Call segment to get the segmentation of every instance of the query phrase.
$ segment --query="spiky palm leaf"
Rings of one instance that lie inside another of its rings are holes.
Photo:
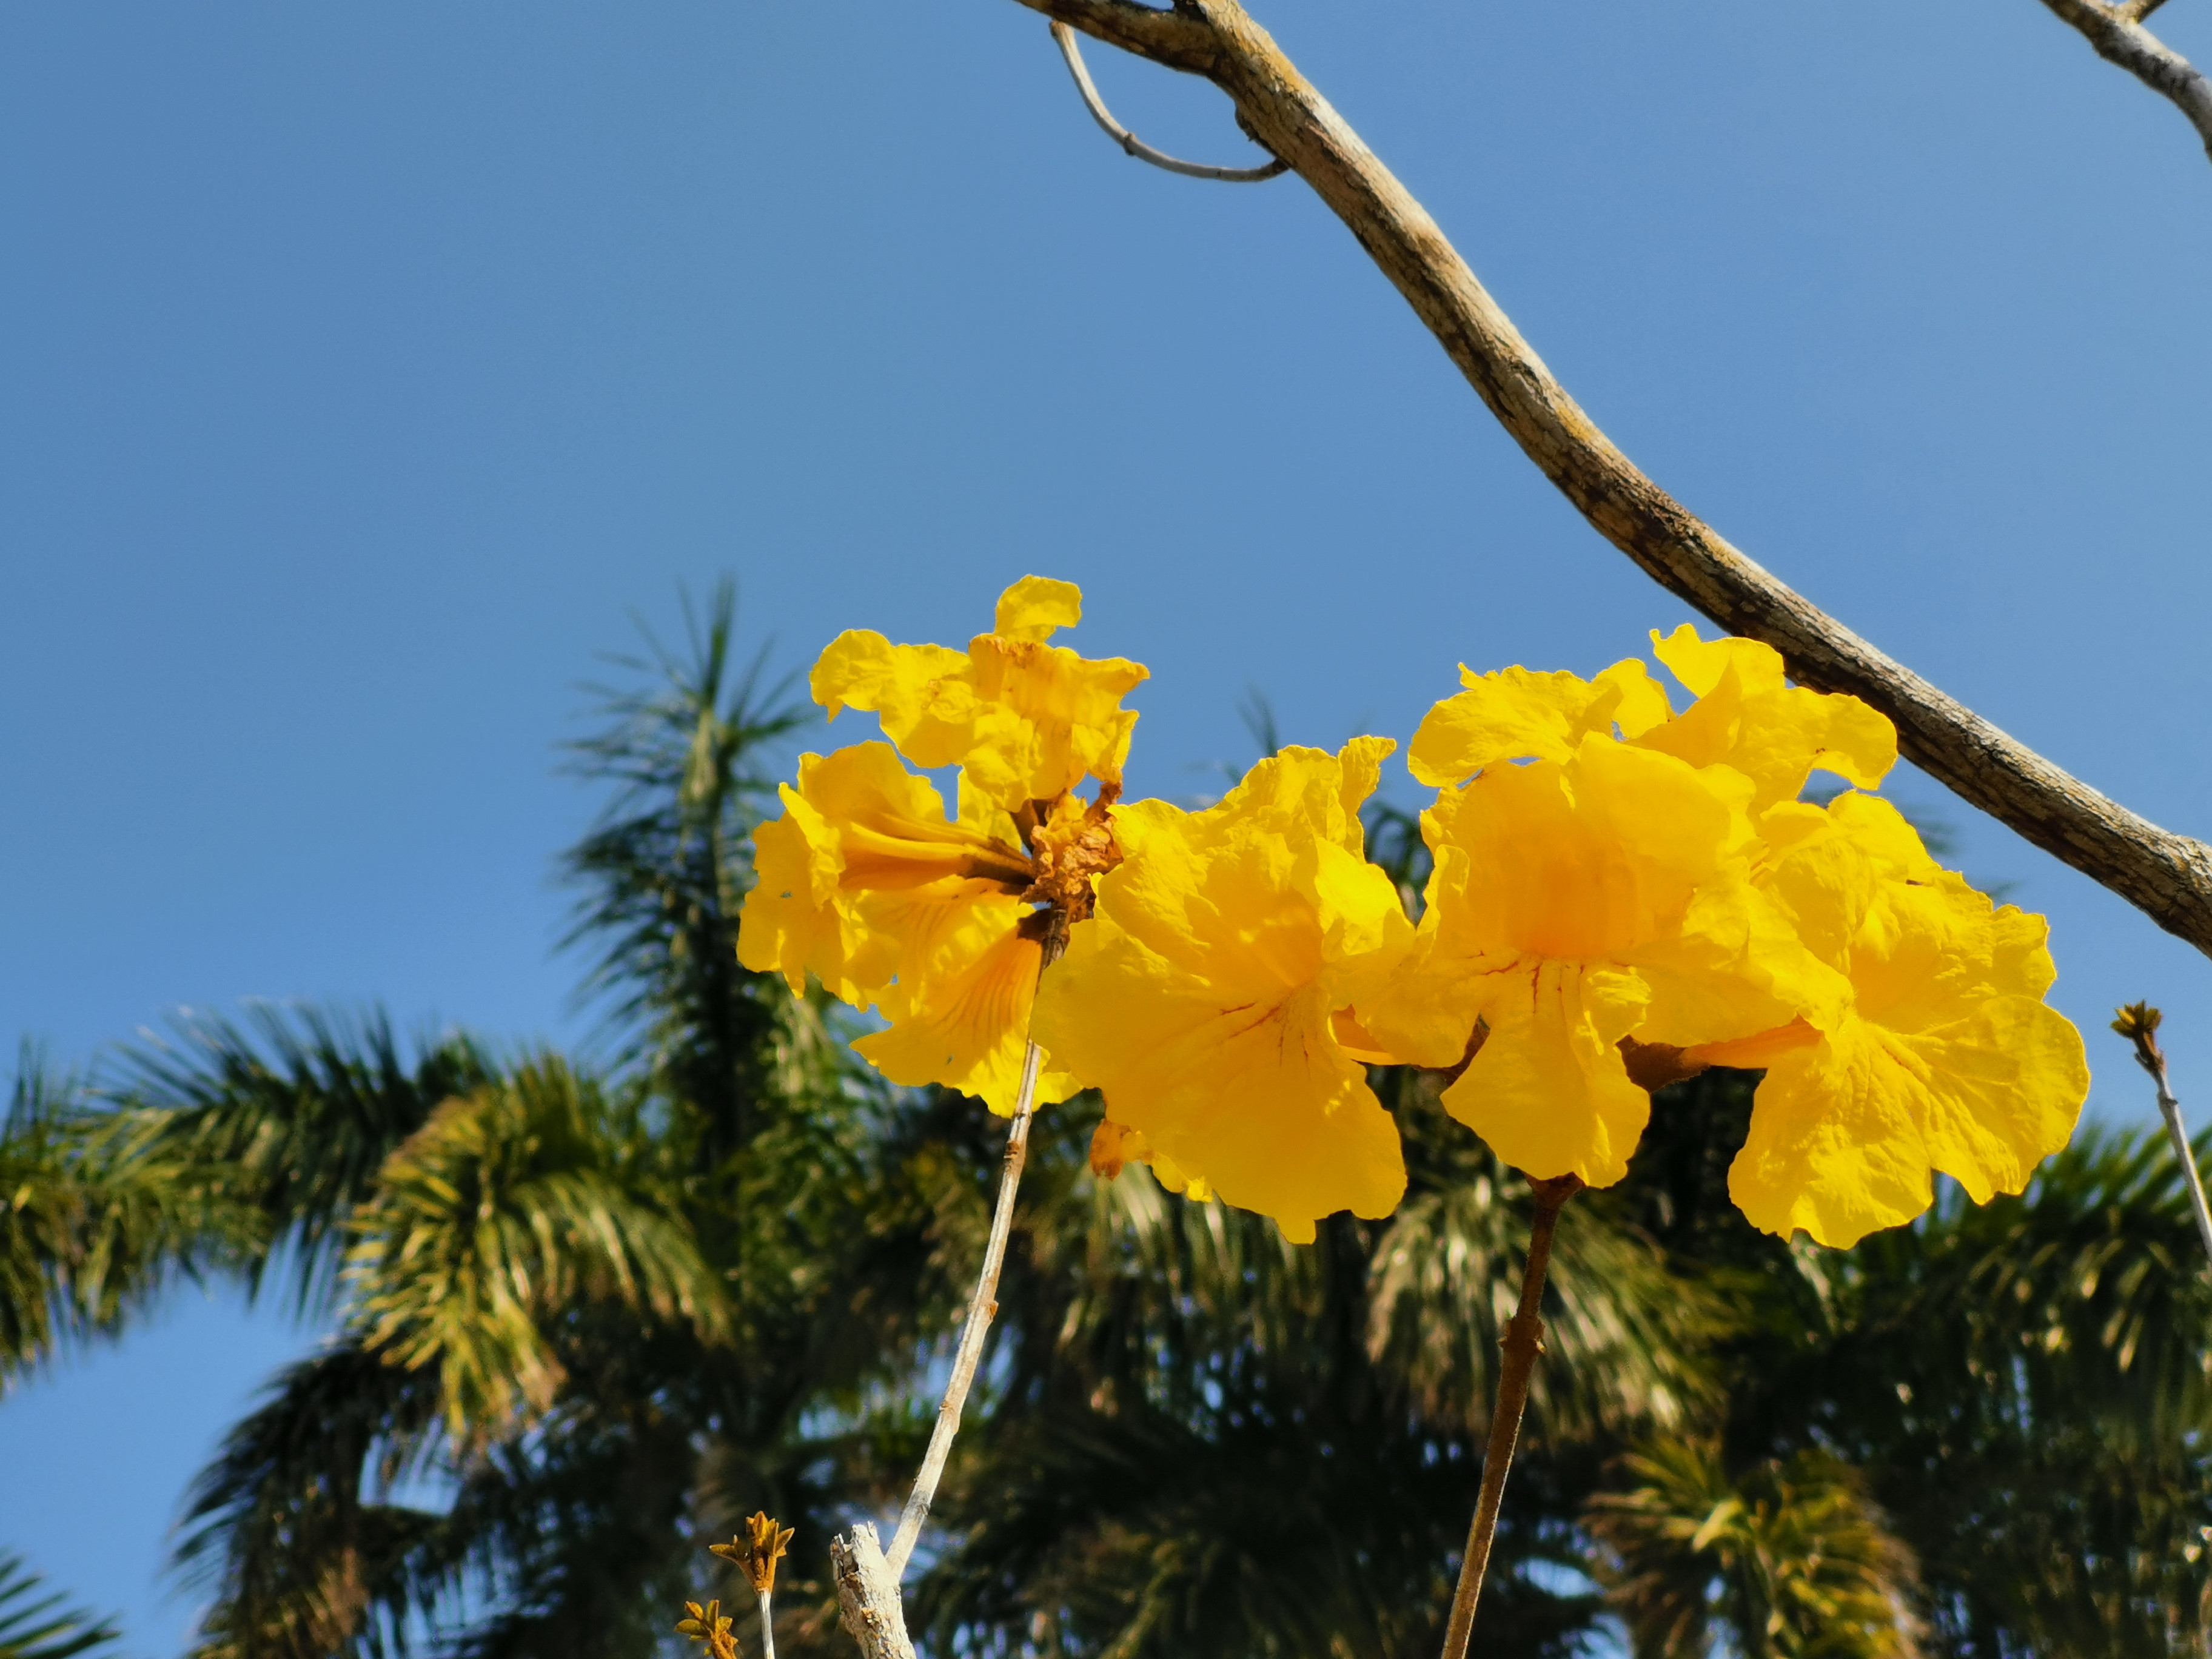
[[[295,1312],[305,1316],[331,1312],[351,1210],[368,1196],[383,1161],[446,1100],[469,1092],[492,1074],[491,1061],[467,1036],[450,1033],[418,1042],[406,1055],[382,1010],[357,1019],[320,1008],[252,1005],[243,1024],[207,1014],[181,1016],[166,1038],[149,1039],[125,1051],[124,1076],[110,1093],[128,1107],[161,1114],[164,1145],[176,1157],[226,1174],[234,1197],[261,1213],[269,1246],[246,1267],[248,1289],[257,1294],[271,1269],[289,1267]]]
[[[615,658],[616,663],[656,683],[648,689],[599,690],[605,726],[570,746],[575,772],[613,789],[599,823],[562,860],[567,880],[586,890],[567,942],[597,950],[580,995],[605,1000],[624,1037],[623,1058],[644,1061],[702,1115],[712,1163],[726,1158],[750,1133],[750,1097],[763,1048],[775,1041],[777,1008],[735,960],[738,905],[750,879],[749,836],[763,810],[776,802],[777,773],[767,761],[784,738],[817,717],[791,695],[792,680],[766,683],[766,647],[741,669],[733,657],[737,593],[727,580],[717,586],[702,621],[684,599],[689,655],[674,654],[647,632],[647,659]]]
[[[1713,1445],[1693,1442],[1657,1444],[1622,1460],[1628,1488],[1595,1498],[1586,1522],[1604,1550],[1603,1577],[1632,1637],[1638,1659],[1686,1659],[1710,1652],[1714,1624],[1729,1632],[1730,1650],[1746,1659],[1916,1659],[1921,1650],[1915,1606],[1919,1589],[1912,1553],[1892,1534],[1858,1474],[1829,1454],[1813,1449],[1762,1462],[1731,1478]]]
[[[193,1273],[211,1264],[250,1260],[259,1234],[255,1217],[232,1196],[225,1172],[183,1152],[167,1137],[161,1120],[147,1113],[100,1110],[80,1083],[51,1074],[34,1053],[26,1050],[19,1065],[9,1107],[0,1121],[0,1382],[49,1354],[63,1341],[116,1333],[129,1311],[150,1301],[179,1273]]]
[[[0,1659],[77,1659],[78,1656],[100,1653],[113,1647],[119,1637],[114,1622],[70,1606],[64,1593],[46,1591],[45,1581],[14,1552],[0,1548]]]
[[[611,1303],[644,1319],[682,1322],[708,1346],[726,1342],[732,1328],[725,1281],[702,1256],[674,1187],[663,1179],[637,1106],[616,1101],[555,1054],[541,1054],[442,1106],[382,1164],[373,1195],[355,1210],[346,1273],[353,1319],[368,1348],[407,1370],[436,1366],[447,1421],[457,1440],[501,1434],[526,1407],[543,1412],[551,1406],[563,1374],[551,1334],[562,1322]]]

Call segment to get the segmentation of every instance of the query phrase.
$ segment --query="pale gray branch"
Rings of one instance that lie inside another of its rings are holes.
[[[2212,83],[2185,58],[2143,27],[2142,21],[2156,9],[2161,0],[2133,0],[2124,4],[2106,4],[2104,0],[2043,0],[2046,7],[2082,34],[2099,54],[2175,104],[2191,122],[2212,156]]]
[[[1019,0],[1030,9],[1170,67],[1203,75],[1231,96],[1245,130],[1305,179],[1410,304],[1508,432],[1593,526],[1660,583],[1729,632],[1764,641],[1780,651],[1800,683],[1862,697],[1897,724],[1902,751],[1957,794],[2133,903],[2163,927],[2212,955],[2212,848],[2148,823],[2071,776],[1857,636],[1739,550],[1638,469],[1582,410],[1498,306],[1431,216],[1234,0],[1182,0],[1171,14],[1114,0]]]
[[[1289,169],[1279,158],[1256,167],[1235,168],[1183,161],[1148,145],[1115,119],[1105,106],[1085,64],[1073,33],[1066,25],[1054,19],[1049,27],[1089,112],[1099,126],[1118,143],[1127,154],[1167,171],[1186,176],[1224,182],[1261,182],[1279,176]]]
[[[915,1659],[915,1650],[905,1626],[898,1583],[884,1556],[874,1525],[866,1522],[856,1524],[848,1535],[832,1539],[830,1553],[840,1607],[841,1623],[860,1647],[864,1659]]]

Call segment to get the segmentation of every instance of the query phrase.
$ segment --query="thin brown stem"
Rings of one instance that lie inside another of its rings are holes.
[[[1584,1185],[1577,1176],[1571,1175],[1532,1182],[1535,1209],[1518,1305],[1504,1340],[1502,1364],[1476,1510],[1469,1531],[1443,1648],[1443,1659],[1465,1659],[1535,1362],[1542,1349],[1540,1307],[1555,1226],[1562,1206]]]
[[[996,1297],[1025,1156],[1043,1052],[1031,1041],[1026,1047],[1023,1073],[1003,1159],[999,1192],[981,1271],[966,1315],[950,1377],[926,1455],[886,1558],[893,1582],[902,1573],[926,1520],[957,1433],[965,1401],[977,1372],[988,1331],[997,1309]],[[1066,945],[1067,922],[1064,915],[1054,909],[1043,944],[1040,974],[1056,961]]]

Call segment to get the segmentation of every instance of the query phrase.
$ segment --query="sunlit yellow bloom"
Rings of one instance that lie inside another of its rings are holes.
[[[908,773],[889,745],[872,742],[801,760],[798,785],[781,787],[785,815],[756,832],[757,883],[741,912],[738,959],[753,970],[779,972],[799,992],[809,973],[854,1006],[878,1006],[891,1024],[854,1046],[890,1079],[907,1085],[939,1083],[978,1097],[1000,1115],[1011,1114],[1018,1089],[1029,1014],[1042,959],[1044,913],[1036,908],[1039,866],[1103,830],[1073,796],[1025,841],[1012,816],[963,778],[958,819],[947,820],[941,795],[927,781]],[[1040,1079],[1039,1102],[1065,1100],[1077,1085],[1050,1069]]]
[[[1953,1176],[1977,1201],[2022,1190],[2035,1164],[2067,1143],[2089,1081],[2079,1031],[2042,999],[2055,978],[2044,919],[1993,902],[1933,862],[1913,829],[1886,801],[1847,793],[1823,809],[1790,802],[1767,812],[1762,825],[1771,852],[1760,882],[1814,954],[1835,970],[1829,990],[1796,1022],[1747,1040],[1692,1049],[1689,1061],[1766,1069],[1755,1097],[1749,1137],[1730,1170],[1730,1196],[1755,1225],[1784,1235],[1801,1228],[1822,1243],[1840,1247],[1922,1213],[1931,1201],[1931,1171]]]
[[[877,712],[885,733],[908,759],[924,769],[958,765],[984,793],[1012,812],[1031,802],[1050,803],[1087,775],[1118,785],[1137,714],[1118,707],[1121,696],[1148,677],[1144,666],[1122,659],[1085,660],[1072,650],[1048,643],[1054,630],[1080,620],[1080,591],[1072,583],[1030,575],[1006,590],[999,601],[994,632],[975,636],[965,653],[937,645],[895,645],[872,630],[847,630],[822,653],[810,678],[812,694],[834,719],[845,706]]]
[[[1402,1059],[1443,1068],[1462,1061],[1481,1020],[1487,1036],[1443,1103],[1507,1161],[1539,1179],[1573,1173],[1594,1186],[1620,1180],[1649,1115],[1649,1095],[1630,1080],[1618,1043],[1625,1037],[1676,1046],[1748,1034],[1786,1022],[1802,1002],[1808,960],[1783,921],[1752,888],[1751,782],[1726,767],[1704,769],[1586,730],[1562,758],[1486,767],[1463,787],[1444,787],[1422,823],[1436,860],[1417,945],[1382,993],[1357,1004],[1365,1027]]]
[[[1066,957],[1048,978],[1036,1004],[1037,1036],[1055,1063],[1103,1092],[1115,1133],[1103,1161],[1146,1156],[1163,1177],[1206,1185],[1227,1202],[1273,1216],[1290,1239],[1311,1241],[1318,1218],[1344,1208],[1369,1218],[1388,1214],[1401,1196],[1406,1179],[1395,1126],[1367,1085],[1364,1066],[1343,1046],[1334,1018],[1378,988],[1410,944],[1413,932],[1389,877],[1364,860],[1358,811],[1394,743],[1359,738],[1338,755],[1295,747],[1257,765],[1220,804],[1194,814],[1155,800],[1116,808],[1113,820],[1124,862],[1099,882],[1096,918],[1074,927]]]

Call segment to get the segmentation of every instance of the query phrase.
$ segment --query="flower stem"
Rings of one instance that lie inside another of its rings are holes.
[[[1518,1305],[1503,1340],[1504,1353],[1476,1510],[1469,1531],[1443,1648],[1443,1659],[1465,1659],[1535,1362],[1543,1347],[1540,1311],[1555,1225],[1561,1208],[1584,1183],[1572,1174],[1531,1182],[1536,1205]]]
[[[1004,1154],[999,1192],[981,1272],[967,1311],[951,1372],[923,1462],[885,1559],[894,1579],[902,1573],[927,1518],[958,1429],[964,1404],[978,1368],[988,1330],[997,1309],[996,1296],[1025,1156],[1043,1051],[1032,1041],[1026,1047],[1021,1080]],[[1059,958],[1066,945],[1066,919],[1055,910],[1043,944],[1040,974]]]
[[[772,1591],[763,1589],[757,1593],[760,1618],[761,1643],[763,1659],[775,1659],[775,1650],[771,1608]]]
[[[2212,1260],[2212,1207],[2209,1207],[2205,1190],[2180,1111],[2180,1103],[2172,1091],[2162,1058],[2154,1074],[2159,1106],[2172,1144],[2186,1177],[2197,1225],[2209,1260]]]

